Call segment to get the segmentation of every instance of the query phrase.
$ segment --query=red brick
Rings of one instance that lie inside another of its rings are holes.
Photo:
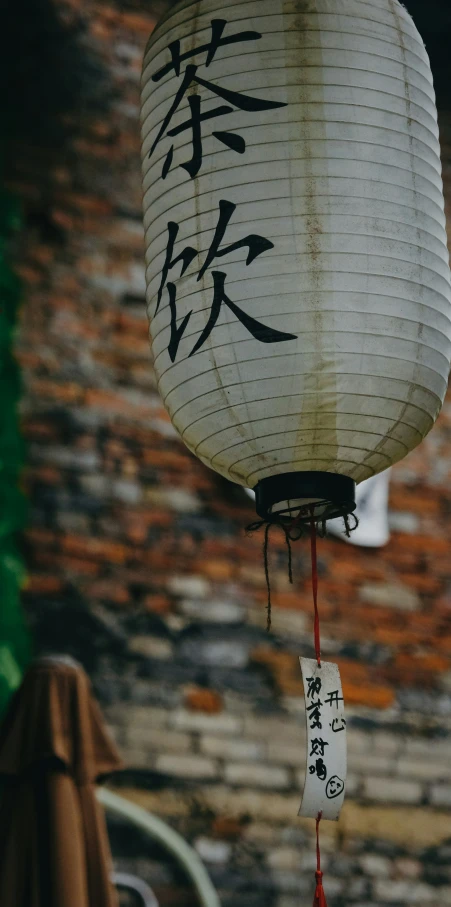
[[[376,642],[396,648],[405,646],[407,638],[410,643],[420,641],[423,635],[422,633],[418,634],[419,633],[414,634],[410,631],[407,637],[405,628],[385,627],[375,627],[372,631],[372,638]]]
[[[420,535],[403,535],[399,532],[397,539],[399,545],[404,545],[414,551],[418,551],[422,553],[426,552],[430,552],[434,554],[449,553],[449,542],[447,538],[442,535],[438,535],[435,537]]]
[[[101,579],[84,588],[85,593],[88,599],[98,599],[122,606],[130,603],[130,594],[126,586],[116,580],[112,580]]]
[[[175,451],[170,449],[166,449],[160,450],[151,448],[143,451],[143,461],[145,465],[170,469],[180,470],[184,471],[186,467],[187,455],[183,448]]]
[[[73,193],[67,196],[65,200],[62,196],[62,200],[67,204],[84,213],[93,214],[100,217],[106,217],[111,216],[112,210],[112,204],[106,199],[88,195],[75,194]]]
[[[451,668],[451,660],[437,653],[411,654],[399,653],[395,659],[395,667],[401,671],[412,671],[419,674],[428,673],[445,673]]]
[[[45,465],[29,467],[27,471],[27,478],[32,481],[50,485],[60,485],[62,482],[62,473],[60,469],[49,465]]]
[[[27,579],[26,584],[26,589],[29,593],[38,595],[43,594],[47,595],[56,594],[62,591],[65,585],[64,581],[60,578],[54,575],[38,574],[30,574]]]
[[[86,392],[86,396],[85,401],[87,406],[102,410],[112,414],[121,415],[125,417],[135,417],[140,415],[144,416],[150,414],[154,415],[153,407],[151,402],[147,405],[137,405],[132,403],[127,399],[116,392],[90,388]]]
[[[192,565],[192,572],[201,574],[216,582],[224,582],[230,580],[235,572],[233,562],[222,560],[217,560],[205,561],[201,560],[199,561],[194,561]]]
[[[237,841],[242,835],[246,823],[234,818],[222,816],[218,816],[213,820],[212,827],[212,832],[214,837],[227,841]]]
[[[342,678],[343,696],[346,704],[351,705],[360,705],[368,708],[383,709],[389,708],[395,702],[395,694],[394,689],[383,685],[374,685],[356,684]]]
[[[412,573],[403,573],[402,578],[403,583],[412,587],[419,591],[420,593],[433,595],[437,593],[441,587],[440,580],[436,577],[428,574],[416,573]]]
[[[71,574],[83,576],[97,576],[100,570],[100,565],[95,562],[80,558],[68,556],[56,551],[44,551],[40,550],[33,553],[33,559],[36,564],[56,571],[60,570]]]
[[[441,502],[440,498],[430,494],[420,493],[416,490],[414,492],[405,489],[399,486],[393,485],[391,490],[390,499],[390,504],[394,511],[406,511],[421,514],[439,514]]]
[[[150,16],[131,12],[129,13],[120,13],[120,20],[119,24],[123,27],[131,30],[135,32],[141,32],[147,41],[156,24],[156,20],[155,16]]]
[[[89,537],[69,535],[64,535],[61,540],[61,547],[63,551],[73,555],[78,555],[96,560],[104,560],[116,564],[123,564],[130,556],[132,551],[123,544],[105,539]]]
[[[78,403],[82,400],[84,393],[84,389],[78,385],[71,383],[59,384],[53,381],[42,379],[34,379],[32,386],[33,394],[44,399],[50,399],[69,404],[74,403]]]
[[[156,614],[164,615],[169,613],[172,608],[172,602],[168,597],[160,594],[154,594],[150,593],[144,598],[143,607],[147,610]]]
[[[25,419],[23,425],[23,432],[25,437],[30,440],[43,441],[48,441],[57,440],[58,435],[57,426],[41,421],[43,420],[38,421],[34,419]]]
[[[185,691],[184,699],[186,707],[192,711],[202,712],[210,714],[219,714],[223,709],[223,701],[221,696],[212,690],[197,687],[193,687]]]
[[[261,646],[251,652],[251,660],[256,663],[264,665],[270,670],[281,692],[287,695],[291,695],[298,696],[302,695],[302,680],[298,656],[293,654],[268,648]]]
[[[32,544],[37,547],[43,547],[47,549],[54,547],[57,539],[57,536],[55,532],[37,527],[28,529],[26,534],[29,541]]]

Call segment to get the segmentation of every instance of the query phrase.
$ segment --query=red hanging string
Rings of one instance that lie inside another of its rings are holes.
[[[319,668],[321,665],[320,624],[318,606],[318,580],[317,557],[317,540],[315,516],[315,509],[313,504],[310,508],[310,528],[311,550],[312,584],[314,608],[314,633],[315,655]],[[316,842],[317,868],[315,873],[316,883],[315,893],[313,903],[313,907],[327,907],[327,903],[322,883],[323,875],[321,868],[321,859],[319,839],[319,827],[322,816],[321,810],[316,817]]]
[[[314,504],[310,509],[311,516],[310,523],[311,551],[312,582],[314,609],[314,632],[315,654],[317,660],[318,666],[321,666],[320,628],[319,614],[318,609],[318,583],[317,560],[317,550],[316,527],[314,512]]]
[[[327,903],[322,883],[323,874],[321,870],[321,863],[319,839],[319,826],[322,816],[322,812],[319,812],[316,821],[316,841],[317,863],[317,869],[315,873],[316,881],[316,888],[313,903],[313,907],[327,907]]]

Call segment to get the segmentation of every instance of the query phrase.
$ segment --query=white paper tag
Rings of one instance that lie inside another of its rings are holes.
[[[320,667],[315,659],[299,658],[303,677],[307,732],[307,751],[306,778],[299,815],[305,817],[316,818],[321,811],[323,819],[337,820],[344,800],[347,768],[346,726],[342,688],[338,665],[322,661]]]

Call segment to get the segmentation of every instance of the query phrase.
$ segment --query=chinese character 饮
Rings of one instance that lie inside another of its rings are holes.
[[[193,356],[206,342],[215,326],[223,306],[228,308],[256,340],[265,343],[275,343],[296,339],[296,335],[280,331],[266,325],[252,317],[230,299],[226,292],[225,284],[227,275],[224,271],[212,270],[211,274],[213,281],[211,309],[206,323],[188,355]],[[171,361],[175,361],[180,342],[188,326],[193,311],[188,312],[177,325],[177,292],[175,283],[167,280],[169,273],[177,264],[181,264],[180,276],[183,276],[198,254],[194,248],[187,246],[178,254],[174,255],[174,249],[179,230],[178,223],[168,222],[168,239],[157,299],[155,314],[159,311],[164,289],[168,291],[170,315],[170,334],[168,350]],[[198,272],[197,281],[201,280],[207,269],[215,260],[220,259],[241,248],[247,248],[246,266],[250,265],[256,258],[275,246],[269,240],[257,234],[250,234],[225,246],[221,245],[236,205],[226,200],[220,200],[217,226],[204,261]]]

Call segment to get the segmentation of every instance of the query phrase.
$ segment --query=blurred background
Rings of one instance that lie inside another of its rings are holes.
[[[2,301],[0,453],[0,705],[4,709],[32,653],[61,652],[77,658],[85,667],[128,769],[111,780],[109,787],[163,819],[190,842],[206,865],[224,907],[298,907],[313,897],[314,823],[297,818],[304,773],[304,725],[299,655],[311,655],[312,615],[309,550],[305,541],[294,546],[294,587],[287,580],[285,541],[274,531],[271,543],[273,633],[266,634],[266,593],[260,537],[246,535],[244,527],[254,519],[253,503],[243,490],[207,470],[181,445],[162,406],[151,367],[147,335],[139,148],[139,80],[144,43],[168,4],[151,0],[12,0],[3,5],[0,44],[0,282]],[[349,720],[349,773],[347,797],[340,822],[323,824],[326,893],[333,906],[451,905],[451,404],[447,402],[432,435],[391,473],[388,518],[391,539],[381,547],[352,546],[333,536],[319,543],[320,597],[324,655],[340,665]],[[161,907],[193,907],[198,901],[189,878],[167,853],[117,817],[109,822],[116,870],[135,874],[152,886]],[[427,45],[436,81],[447,208],[451,200],[451,12],[448,0],[408,0],[407,5]]]

